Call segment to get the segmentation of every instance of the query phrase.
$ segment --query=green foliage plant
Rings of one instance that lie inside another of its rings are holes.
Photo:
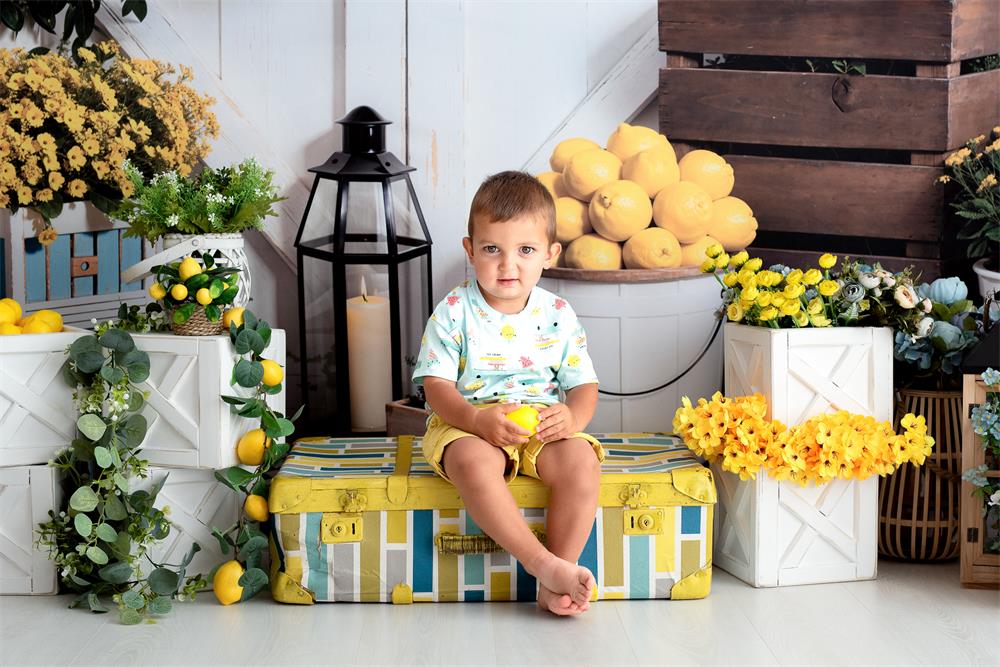
[[[38,527],[36,542],[56,564],[62,585],[77,594],[70,607],[86,605],[92,612],[107,612],[101,598],[112,596],[124,624],[138,624],[145,616],[169,613],[174,598],[192,596],[207,584],[200,574],[186,578],[186,568],[200,547],[196,542],[177,565],[154,561],[149,547],[168,536],[171,528],[167,509],[154,506],[164,479],[147,490],[136,488],[136,481],[149,477],[148,461],[139,457],[139,447],[147,433],[147,422],[141,413],[146,399],[137,385],[150,376],[149,355],[137,349],[132,336],[114,323],[99,324],[94,334],[80,337],[68,348],[68,359],[63,369],[64,380],[74,389],[73,397],[78,408],[77,434],[70,447],[58,453],[49,463],[64,475],[67,499],[60,511],[49,511],[50,519]]]
[[[100,0],[3,0],[0,4],[0,24],[16,34],[29,25],[34,24],[51,34],[57,34],[57,24],[59,15],[65,12],[60,40],[63,44],[73,38],[72,47],[74,53],[78,47],[85,45],[93,32],[96,14],[100,7]],[[126,17],[133,13],[141,23],[147,15],[147,0],[122,0],[121,15]],[[41,47],[37,50],[43,53],[49,50]]]
[[[988,143],[984,134],[969,140],[964,147],[945,158],[945,175],[937,179],[942,184],[953,183],[957,186],[949,198],[951,206],[963,223],[956,237],[970,242],[967,251],[969,257],[975,259],[987,257],[991,263],[989,268],[997,270],[1000,253],[1000,164],[1000,124],[992,130]]]

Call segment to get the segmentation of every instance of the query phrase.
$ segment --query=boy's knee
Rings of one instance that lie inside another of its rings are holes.
[[[506,458],[502,451],[478,439],[474,441],[459,441],[451,444],[446,447],[442,463],[446,473],[452,479],[457,477],[464,478],[480,476],[503,476],[506,462]]]
[[[566,441],[557,461],[558,473],[555,478],[567,486],[585,486],[598,485],[600,480],[601,463],[591,443],[581,438],[573,438]]]

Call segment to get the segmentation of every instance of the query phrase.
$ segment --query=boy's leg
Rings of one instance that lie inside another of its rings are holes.
[[[551,490],[549,505],[547,511],[546,546],[554,555],[573,563],[577,561],[592,530],[597,506],[600,486],[600,462],[591,444],[580,438],[571,438],[548,443],[539,452],[536,466],[539,477]],[[550,609],[555,604],[561,606],[567,602],[542,587],[539,593],[539,604]],[[584,610],[589,606],[589,601],[582,606]],[[597,584],[591,579],[591,586]]]
[[[554,555],[541,544],[531,531],[519,510],[504,480],[507,459],[503,451],[478,438],[466,437],[450,443],[445,450],[442,462],[448,477],[457,488],[469,513],[480,528],[503,548],[515,557],[541,584],[581,605],[588,601],[590,590],[587,581],[592,579],[589,571]]]

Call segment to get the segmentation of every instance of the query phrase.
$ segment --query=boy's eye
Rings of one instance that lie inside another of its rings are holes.
[[[528,246],[524,246],[522,247],[521,248],[521,252],[526,255],[529,255],[535,252],[536,250],[535,248]]]
[[[483,247],[484,252],[491,254],[498,252],[499,249],[494,245],[488,245]]]

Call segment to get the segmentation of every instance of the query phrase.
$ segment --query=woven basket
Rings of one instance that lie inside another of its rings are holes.
[[[173,312],[167,313],[170,318],[172,332],[176,335],[191,336],[206,336],[221,335],[223,331],[222,316],[218,321],[214,322],[208,320],[203,307],[199,305],[195,309],[191,317],[184,324],[178,324],[173,321]]]
[[[896,413],[896,425],[907,412],[926,417],[929,435],[935,439],[933,450],[922,466],[902,465],[891,475],[879,481],[879,553],[890,558],[920,561],[939,561],[957,557],[959,553],[961,467],[962,392],[901,390]]]

